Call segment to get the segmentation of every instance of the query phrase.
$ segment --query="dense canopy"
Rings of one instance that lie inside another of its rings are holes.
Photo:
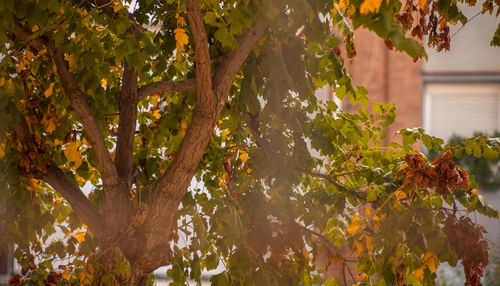
[[[370,103],[365,88],[353,86],[343,63],[356,55],[353,30],[364,26],[386,41],[387,48],[405,52],[413,59],[425,58],[423,44],[442,51],[450,46],[449,26],[468,22],[456,2],[475,5],[475,1],[427,0],[411,1],[383,0],[240,0],[134,0],[1,0],[0,9],[0,220],[2,239],[17,245],[15,255],[23,269],[11,279],[11,284],[82,285],[143,285],[153,283],[151,272],[162,266],[170,266],[167,273],[175,285],[185,285],[187,278],[200,283],[201,272],[218,269],[210,280],[215,285],[333,285],[355,283],[362,285],[434,285],[436,267],[443,261],[455,266],[461,258],[469,285],[479,285],[483,269],[488,263],[488,245],[483,237],[484,229],[467,216],[473,210],[494,217],[499,216],[478,193],[473,179],[450,159],[465,153],[496,160],[500,152],[500,140],[481,137],[466,140],[459,146],[448,145],[418,129],[401,130],[398,143],[380,144],[387,135],[384,129],[395,120],[395,107],[391,104]],[[331,86],[337,99],[358,106],[357,113],[346,113],[333,101],[318,101],[314,91],[326,85]],[[499,13],[499,0],[481,2],[483,13]],[[413,148],[421,144],[441,155],[432,161]],[[493,36],[492,45],[500,45],[500,30]]]

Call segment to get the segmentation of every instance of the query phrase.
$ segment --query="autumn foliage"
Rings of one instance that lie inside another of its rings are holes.
[[[4,0],[0,2],[0,208],[1,239],[16,245],[15,256],[23,271],[12,277],[11,285],[153,285],[153,272],[166,265],[171,285],[201,284],[203,272],[211,271],[213,285],[378,285],[435,285],[436,269],[442,261],[454,265],[462,258],[470,285],[477,285],[488,257],[481,227],[464,217],[474,210],[491,217],[499,217],[478,192],[473,178],[451,160],[465,153],[494,160],[500,155],[500,140],[483,137],[464,140],[460,146],[449,145],[418,128],[400,130],[397,142],[389,142],[386,127],[395,122],[395,104],[371,102],[365,88],[354,85],[344,62],[356,59],[355,30],[361,27],[371,30],[390,47],[417,59],[425,59],[423,36],[429,35],[428,45],[439,50],[449,48],[449,26],[467,20],[454,1],[346,0],[244,0],[122,0]],[[318,101],[315,91],[328,85],[338,101]],[[413,148],[419,144],[441,155],[432,161]],[[486,0],[484,13],[498,9],[498,0]],[[351,114],[341,109],[337,102],[348,102],[358,109]],[[500,27],[490,44],[500,46]]]
[[[446,219],[445,224],[445,228],[448,240],[456,252],[458,257],[462,262],[466,279],[466,285],[478,286],[482,284],[480,279],[483,275],[484,269],[488,264],[488,255],[489,245],[482,235],[486,232],[483,226],[478,225],[472,222],[471,218],[464,216],[458,218],[453,214],[449,214]]]
[[[409,188],[424,189],[434,188],[437,195],[442,195],[445,200],[450,192],[459,190],[460,188],[467,189],[469,188],[469,177],[468,173],[457,166],[452,160],[452,154],[446,151],[443,155],[436,158],[430,164],[426,164],[425,158],[420,154],[409,154],[405,156],[405,164],[402,165],[398,171],[398,175],[403,177],[403,185]]]

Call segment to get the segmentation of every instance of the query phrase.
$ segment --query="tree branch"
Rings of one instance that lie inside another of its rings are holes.
[[[322,244],[326,247],[329,252],[337,256],[343,260],[348,260],[340,254],[340,250],[327,238],[322,234],[316,231],[310,229],[298,223],[294,224],[300,229],[308,233],[317,237]]]
[[[262,148],[266,148],[267,144],[265,140],[262,136],[259,129],[260,123],[258,119],[258,114],[255,115],[249,114],[245,117],[246,122],[247,120],[248,127],[252,136],[253,136],[257,147]]]
[[[194,39],[195,49],[197,100],[192,119],[181,145],[172,162],[156,186],[151,192],[149,198],[149,210],[145,221],[135,234],[139,237],[144,236],[146,253],[154,253],[155,247],[162,247],[168,244],[169,235],[175,224],[175,216],[181,200],[185,194],[200,161],[210,141],[217,119],[225,104],[232,84],[236,74],[252,49],[265,30],[268,24],[255,24],[238,38],[239,47],[227,53],[222,60],[213,78],[210,72],[210,60],[208,50],[209,46],[200,9],[197,0],[185,0],[189,22]],[[161,266],[147,257],[141,257],[141,264],[136,267],[148,269]]]
[[[41,50],[46,47],[45,46],[46,44],[40,37],[32,38],[29,37],[33,34],[16,22],[11,28],[11,32],[16,36],[20,38],[31,47],[37,50]]]
[[[103,182],[105,185],[114,186],[120,184],[120,179],[118,175],[111,156],[108,150],[99,126],[92,113],[86,99],[86,95],[82,92],[74,78],[73,74],[69,71],[68,64],[64,59],[64,55],[55,48],[50,48],[52,56],[63,88],[70,100],[70,105],[77,114],[80,120],[95,154],[97,159],[102,176]]]
[[[364,194],[356,192],[356,191],[349,189],[335,181],[332,177],[326,174],[323,174],[310,171],[297,169],[297,171],[298,171],[306,175],[308,175],[314,177],[321,178],[326,180],[337,188],[339,191],[347,193],[354,196],[359,199],[364,200],[366,199],[364,195]]]
[[[150,83],[139,88],[138,93],[137,100],[140,101],[146,97],[153,95],[157,93],[172,92],[179,92],[196,88],[196,78],[191,78],[184,81],[177,82],[163,81]]]
[[[50,48],[64,91],[69,96],[71,108],[76,112],[85,131],[96,157],[104,186],[103,201],[103,215],[106,222],[108,237],[112,237],[122,229],[128,225],[129,215],[129,197],[125,182],[121,181],[111,156],[108,150],[100,128],[91,111],[84,94],[79,87],[73,75],[69,70],[68,65],[64,58],[64,55],[55,48]]]
[[[103,218],[99,213],[91,201],[88,200],[79,187],[64,174],[62,170],[53,163],[47,168],[47,173],[42,175],[42,179],[46,182],[65,199],[67,200],[71,207],[79,217],[89,228],[101,242],[104,238],[106,233]]]
[[[133,68],[132,69],[125,60],[124,67],[124,71],[122,81],[122,88],[119,100],[119,125],[115,161],[115,166],[119,176],[125,182],[127,191],[129,189],[132,183],[133,159],[133,154],[134,138],[136,126],[137,112],[137,74]]]
[[[222,60],[221,64],[218,66],[213,79],[214,85],[214,91],[219,101],[218,110],[222,110],[227,99],[228,94],[236,74],[247,58],[250,52],[261,37],[268,26],[268,23],[261,21],[256,21],[253,25],[237,38],[238,48],[232,50],[227,53]]]
[[[100,10],[112,18],[117,18],[119,15],[119,13],[115,13],[113,7],[110,7],[111,1],[105,0],[93,0],[90,2],[93,2],[96,8]],[[134,29],[143,32],[147,30],[135,21],[134,17],[131,13],[127,13],[129,19]]]
[[[41,179],[46,182],[68,202],[73,210],[84,223],[88,225],[90,229],[98,238],[102,238],[104,233],[104,227],[102,223],[102,218],[94,205],[85,196],[78,186],[67,177],[55,164],[51,162],[45,174],[29,174],[35,177]],[[35,144],[33,138],[25,121],[20,119],[14,126],[14,131],[17,137],[23,144],[29,148],[34,148]]]
[[[186,4],[188,17],[195,43],[197,100],[192,119],[185,136],[177,153],[172,162],[152,193],[164,192],[168,192],[168,198],[177,201],[181,199],[185,193],[198,164],[206,149],[210,140],[216,121],[218,115],[217,110],[217,100],[213,93],[212,86],[211,69],[207,38],[200,9],[197,0],[186,0]],[[153,205],[162,208],[157,202],[153,194]],[[163,209],[156,209],[159,214]]]
[[[103,209],[105,220],[112,222],[108,229],[111,232],[116,231],[127,224],[127,215],[126,217],[128,202],[128,193],[118,174],[111,156],[107,148],[104,138],[97,122],[94,117],[86,99],[86,96],[80,88],[73,75],[69,70],[69,66],[65,59],[63,54],[56,48],[40,37],[30,39],[31,33],[18,23],[10,30],[17,36],[25,40],[27,44],[32,44],[34,48],[38,49],[45,46],[49,51],[54,63],[64,91],[69,98],[71,107],[77,114],[95,154],[105,189],[103,201]]]

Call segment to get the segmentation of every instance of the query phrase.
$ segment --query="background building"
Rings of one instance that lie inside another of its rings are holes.
[[[451,29],[451,50],[438,52],[427,48],[428,60],[414,63],[408,55],[388,50],[382,40],[378,38],[371,32],[364,30],[357,30],[355,40],[357,55],[349,67],[355,85],[361,85],[367,88],[370,100],[377,102],[392,102],[396,104],[396,122],[386,130],[388,135],[387,141],[392,141],[397,131],[403,128],[422,127],[429,134],[448,140],[454,135],[465,137],[473,137],[476,132],[492,136],[496,132],[500,132],[500,48],[488,46],[498,25],[498,19],[493,15],[480,15],[482,8],[478,7],[461,7],[469,21],[463,28],[460,23]],[[500,220],[490,219],[478,214],[475,219],[487,228],[490,248],[496,250],[498,256],[500,252]],[[445,267],[442,267],[449,285],[459,285],[464,283],[463,275]],[[480,189],[482,194],[495,209],[500,210],[500,190],[487,192]],[[345,103],[342,108],[346,111],[354,111],[356,107]],[[500,174],[498,161],[496,165],[490,164],[490,168],[497,168],[496,175]]]

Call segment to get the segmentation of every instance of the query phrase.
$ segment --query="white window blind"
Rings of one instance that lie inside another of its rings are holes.
[[[424,128],[429,134],[448,140],[453,134],[465,137],[472,137],[475,131],[490,134],[500,130],[500,84],[480,84],[476,83],[472,84],[442,83],[427,83],[424,88]]]

